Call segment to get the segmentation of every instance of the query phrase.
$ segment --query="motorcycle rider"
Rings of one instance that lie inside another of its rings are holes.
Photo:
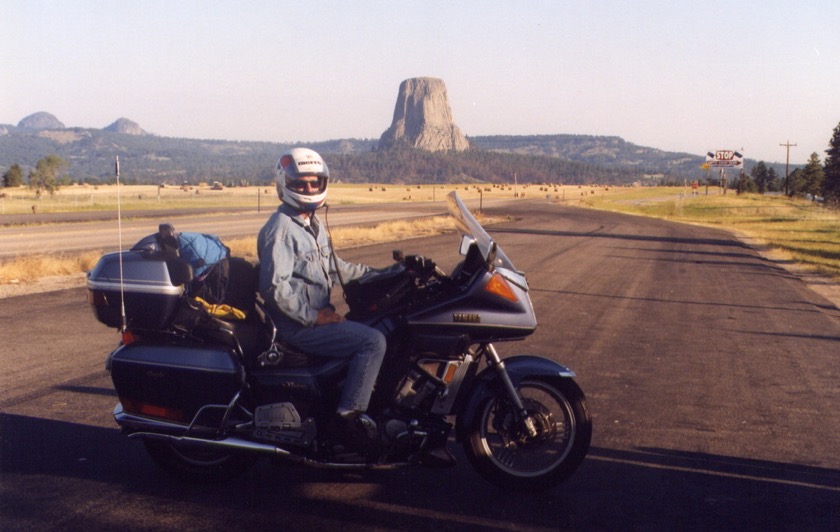
[[[365,413],[386,351],[386,340],[382,332],[360,323],[345,320],[330,303],[330,292],[337,279],[344,282],[377,272],[366,265],[349,263],[334,254],[325,228],[315,211],[325,204],[329,181],[329,168],[320,155],[311,149],[296,147],[281,155],[276,167],[276,187],[281,203],[260,231],[257,245],[260,262],[259,290],[283,341],[307,353],[350,359],[348,373],[340,396],[335,423],[337,430],[345,432],[348,444],[362,452],[370,440],[377,436],[376,423]]]

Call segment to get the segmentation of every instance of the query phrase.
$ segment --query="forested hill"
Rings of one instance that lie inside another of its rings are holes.
[[[647,174],[684,175],[693,175],[705,161],[705,156],[671,152],[632,144],[617,136],[555,135],[531,135],[529,136],[488,136],[468,137],[472,147],[495,152],[546,156],[610,168],[630,169]]]
[[[28,173],[38,160],[48,155],[57,155],[69,162],[68,179],[75,181],[107,181],[113,179],[114,156],[120,157],[123,178],[128,182],[159,183],[215,181],[231,184],[269,182],[273,177],[273,168],[280,153],[291,146],[303,144],[324,154],[336,179],[348,182],[410,183],[431,182],[511,182],[516,178],[523,182],[583,183],[619,184],[647,180],[652,173],[678,182],[701,177],[702,156],[668,152],[634,145],[620,138],[572,135],[520,136],[482,136],[469,138],[471,149],[461,153],[430,153],[417,150],[377,151],[377,139],[344,139],[316,142],[279,143],[172,138],[145,134],[128,134],[100,129],[68,128],[45,130],[30,130],[9,125],[0,125],[0,174],[16,163]]]

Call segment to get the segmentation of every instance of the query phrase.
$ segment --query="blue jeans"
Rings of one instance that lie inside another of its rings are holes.
[[[354,410],[363,412],[367,410],[372,392],[386,351],[386,339],[381,332],[368,326],[352,321],[310,327],[280,326],[278,332],[282,340],[306,353],[320,356],[340,358],[350,358],[348,373],[342,390],[338,410]]]

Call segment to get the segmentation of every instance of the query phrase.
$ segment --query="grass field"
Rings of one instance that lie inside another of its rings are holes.
[[[721,194],[719,189],[700,189],[697,195],[682,187],[625,188],[578,186],[512,185],[358,185],[336,184],[330,187],[331,204],[347,204],[422,201],[441,201],[454,189],[464,198],[537,197],[572,205],[654,217],[680,222],[708,225],[730,230],[757,240],[774,251],[780,260],[791,261],[840,281],[840,213],[808,201],[780,196]],[[279,204],[273,187],[246,187],[215,190],[206,185],[190,187],[121,186],[120,206],[125,210],[231,207],[274,207]],[[63,187],[56,195],[37,198],[32,192],[22,188],[5,190],[5,197],[0,198],[0,214],[32,212],[32,205],[39,212],[91,211],[117,209],[116,186]],[[30,281],[45,276],[70,275],[89,270],[102,252],[93,251],[84,254],[68,256],[45,255],[20,257],[0,263],[0,283]],[[374,228],[339,227],[333,230],[336,247],[341,248],[438,233],[452,228],[446,217],[412,222],[399,221],[382,224]],[[226,242],[236,255],[254,259],[255,237]]]
[[[722,196],[717,189],[711,189],[708,196],[701,187],[698,195],[692,195],[687,188],[646,188],[626,190],[619,194],[595,196],[580,203],[588,207],[724,228],[755,239],[775,252],[780,260],[792,261],[808,269],[840,280],[840,212],[826,208],[819,203],[776,195],[745,194],[738,195],[731,191]]]
[[[280,203],[273,187],[242,187],[213,190],[210,186],[180,187],[132,186],[120,186],[120,206],[123,211],[196,208],[262,207],[266,210],[273,209]],[[330,185],[330,204],[368,204],[419,201],[434,201],[443,202],[450,191],[457,190],[462,198],[514,196],[513,187],[485,185],[412,186]],[[33,204],[38,213],[117,210],[117,186],[73,186],[63,188],[53,195],[44,195],[39,198],[26,188],[4,189],[5,197],[0,198],[0,215],[31,213]],[[104,250],[92,250],[82,253],[62,253],[29,255],[0,260],[0,284],[33,282],[45,277],[78,275],[91,269],[102,254]],[[402,220],[383,223],[373,227],[337,227],[332,230],[335,246],[339,249],[386,241],[394,241],[441,233],[453,229],[451,222],[446,216],[408,221]],[[256,261],[256,236],[225,241],[235,255]],[[519,187],[516,193],[521,195],[530,188],[532,192],[542,187]],[[555,193],[544,189],[541,194]]]
[[[608,192],[608,187],[520,185],[516,188],[512,185],[396,185],[342,184],[330,184],[330,201],[331,205],[432,201],[443,201],[450,191],[457,190],[461,198],[532,196],[541,197],[550,196],[562,199]],[[184,187],[144,185],[122,185],[119,190],[119,204],[122,210],[246,207],[273,207],[279,203],[273,186],[224,188],[217,190],[206,184]],[[0,200],[0,214],[24,214],[34,212],[41,213],[116,210],[118,202],[117,185],[74,185],[60,188],[54,195],[43,194],[38,198],[34,192],[23,187],[2,190]]]
[[[0,262],[0,283],[23,283],[32,282],[45,277],[74,275],[84,273],[93,267],[105,250],[92,250],[80,253],[44,254],[29,255]],[[448,217],[440,216],[422,219],[402,220],[382,223],[373,227],[336,227],[331,230],[335,248],[342,249],[379,242],[396,241],[443,233],[453,229],[451,221]],[[225,240],[225,244],[231,249],[232,255],[256,261],[256,236]]]

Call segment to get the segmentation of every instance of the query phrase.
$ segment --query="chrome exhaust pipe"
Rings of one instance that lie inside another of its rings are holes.
[[[228,437],[221,440],[215,440],[148,432],[133,432],[127,436],[132,439],[145,439],[163,441],[176,445],[219,449],[243,452],[252,452],[282,458],[314,468],[325,469],[343,469],[348,470],[371,469],[394,469],[405,466],[410,465],[410,462],[387,464],[380,464],[361,462],[322,462],[294,454],[282,448],[272,445],[255,442],[233,437]]]
[[[187,446],[223,449],[242,452],[250,452],[293,459],[298,458],[290,452],[282,448],[273,445],[254,442],[234,437],[229,437],[219,440],[206,439],[183,436],[177,436],[158,433],[144,432],[135,432],[128,435],[129,438],[156,440],[161,441],[165,441],[177,446]]]

